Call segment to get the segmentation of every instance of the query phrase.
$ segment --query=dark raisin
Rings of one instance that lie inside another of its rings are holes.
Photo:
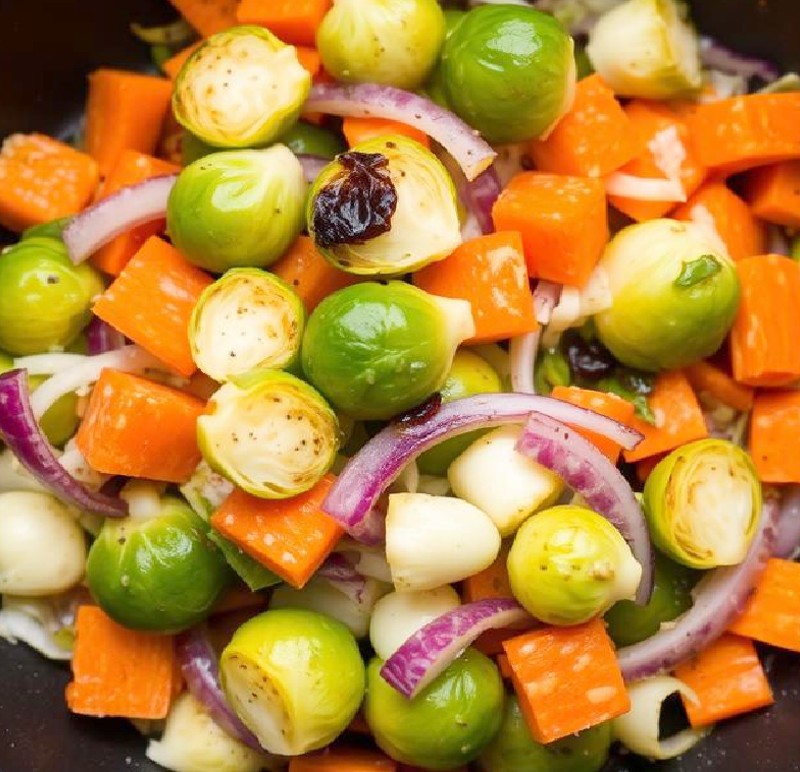
[[[612,374],[616,366],[616,361],[613,356],[600,342],[595,340],[589,341],[584,340],[577,332],[571,331],[565,335],[564,348],[573,378],[588,381],[597,381]]]
[[[393,423],[398,424],[402,427],[416,426],[424,423],[437,414],[441,408],[442,402],[442,398],[441,393],[437,392],[426,400],[405,412],[398,415],[393,418]]]

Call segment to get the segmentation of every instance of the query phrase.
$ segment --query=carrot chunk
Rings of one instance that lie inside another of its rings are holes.
[[[398,768],[396,762],[378,751],[356,748],[342,748],[332,747],[323,751],[292,758],[289,763],[288,772],[396,772]]]
[[[200,40],[182,49],[165,61],[162,65],[162,69],[169,78],[174,81],[185,63],[192,54],[202,45],[204,41]]]
[[[685,373],[690,383],[698,396],[707,395],[724,404],[736,410],[747,411],[752,407],[754,394],[753,389],[738,383],[722,369],[706,361],[700,361],[685,367]]]
[[[237,21],[236,12],[238,0],[170,0],[171,4],[202,37],[207,37],[236,25]]]
[[[502,677],[507,680],[512,680],[512,674],[513,672],[509,663],[508,657],[503,653],[499,653],[495,658],[499,670]]]
[[[486,599],[507,598],[513,597],[507,570],[507,561],[510,543],[503,544],[497,558],[492,564],[485,569],[465,579],[462,584],[462,594],[465,602],[473,602]]]
[[[800,227],[800,159],[766,166],[753,170],[748,176],[746,187],[746,197],[750,204],[753,214],[771,223],[796,228]]]
[[[565,284],[584,286],[599,259],[609,236],[605,191],[600,180],[523,171],[512,179],[495,202],[492,213],[495,226],[498,231],[518,231],[522,237],[529,276]]]
[[[538,326],[527,274],[522,238],[517,231],[504,231],[478,237],[461,244],[445,260],[430,264],[416,273],[413,278],[414,285],[434,295],[468,300],[471,305],[476,334],[465,343],[483,343],[494,342],[536,330]]]
[[[316,32],[323,18],[332,5],[332,0],[241,0],[237,10],[238,21],[242,24],[257,24],[268,28],[277,36],[286,42],[296,45],[311,46],[315,44]]]
[[[800,455],[796,451],[797,441],[800,436],[800,391],[763,391],[756,395],[751,416],[749,439],[749,449],[760,479],[766,483],[800,483]]]
[[[99,180],[98,165],[92,158],[63,143],[42,134],[14,134],[5,139],[0,150],[0,225],[18,233],[31,226],[77,213],[91,200]]]
[[[424,132],[406,124],[387,119],[346,117],[343,122],[342,129],[349,147],[353,146],[373,138],[389,134],[399,134],[409,137],[430,149],[430,139]]]
[[[773,704],[774,698],[753,643],[748,639],[726,634],[710,645],[691,660],[679,666],[675,672],[676,677],[693,689],[697,697],[697,702],[682,695],[683,704],[692,727],[701,727]]]
[[[600,618],[584,624],[570,627],[551,627],[535,630],[507,641],[503,644],[522,712],[532,736],[539,742],[548,743],[606,721],[628,711],[630,704],[613,645]]]
[[[113,370],[104,370],[93,390],[82,422],[76,436],[77,446],[91,467],[106,474],[145,478],[170,482],[184,482],[189,479],[201,458],[196,439],[196,420],[203,412],[205,403],[181,391],[138,376]]]

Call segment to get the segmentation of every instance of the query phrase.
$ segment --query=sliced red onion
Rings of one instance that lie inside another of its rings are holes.
[[[502,187],[498,175],[493,166],[487,168],[471,181],[467,180],[460,168],[454,169],[452,164],[446,164],[456,185],[458,196],[467,211],[468,216],[473,218],[482,234],[492,233],[495,229],[492,214],[493,205],[501,193]]]
[[[425,450],[448,438],[476,429],[524,422],[532,412],[538,412],[608,437],[626,448],[633,448],[641,439],[640,433],[618,422],[589,410],[547,397],[512,393],[479,395],[445,403],[430,419],[418,424],[391,424],[370,440],[345,466],[323,504],[324,510],[333,517],[356,539],[361,525],[376,505],[382,493],[409,463]]]
[[[221,689],[217,657],[203,629],[194,628],[177,635],[177,652],[183,675],[190,693],[201,703],[218,726],[235,739],[256,751],[263,752],[264,750],[256,737],[241,721],[228,704]]]
[[[298,154],[297,158],[303,169],[306,182],[312,185],[320,173],[329,163],[328,159],[318,156],[306,154]]]
[[[653,584],[653,557],[647,524],[639,504],[630,486],[621,473],[596,446],[573,429],[547,416],[534,413],[529,418],[516,447],[519,452],[559,475],[569,487],[581,495],[590,508],[607,519],[624,537],[642,568],[642,574],[635,600],[644,605],[651,596]]]
[[[369,117],[396,120],[419,129],[441,144],[460,166],[468,180],[473,180],[491,164],[496,154],[489,144],[484,141],[476,131],[450,111],[419,95],[389,86],[368,83],[348,85],[322,83],[314,85],[304,107],[311,112],[321,112],[338,116]]]
[[[414,697],[437,677],[469,646],[485,631],[507,627],[528,620],[535,624],[534,620],[517,601],[511,598],[486,599],[460,606],[444,614],[421,628],[407,639],[385,662],[380,671],[381,677],[394,688],[409,699]]]
[[[713,69],[741,76],[747,79],[757,77],[768,83],[778,78],[780,73],[777,67],[771,63],[764,60],[743,55],[727,48],[709,37],[701,37],[699,45],[701,61],[706,68]]]
[[[60,464],[38,424],[31,408],[26,374],[24,370],[16,369],[0,375],[0,436],[24,467],[28,469],[34,477],[56,496],[82,510],[106,516],[117,517],[126,516],[127,504],[119,498],[114,498],[92,491],[69,474]]]
[[[625,681],[636,681],[673,670],[677,665],[704,649],[720,636],[743,609],[775,545],[778,529],[780,511],[776,502],[768,500],[764,506],[758,528],[744,561],[736,566],[719,568],[707,573],[694,589],[694,605],[676,620],[665,625],[656,634],[641,642],[618,650],[618,659]]]
[[[548,325],[553,311],[558,304],[563,287],[559,284],[545,280],[540,280],[533,291],[535,314],[540,325]]]
[[[326,580],[329,584],[349,598],[356,606],[361,606],[364,601],[364,594],[366,587],[366,578],[357,571],[353,563],[344,555],[340,553],[332,553],[317,571],[316,576]]]
[[[614,172],[606,177],[604,181],[606,193],[612,195],[643,201],[676,202],[685,202],[687,198],[685,191],[679,179],[655,178],[645,178],[629,175],[622,172]]]
[[[783,495],[780,502],[780,515],[778,523],[776,540],[773,551],[773,555],[779,558],[790,559],[794,558],[800,549],[800,486],[794,485],[789,487]]]
[[[511,372],[511,380],[512,390],[517,393],[536,394],[534,373],[537,353],[541,336],[541,329],[536,331],[512,338],[509,343],[509,353]]]
[[[63,238],[72,261],[77,264],[83,261],[100,248],[118,236],[137,226],[165,217],[169,194],[176,180],[177,174],[151,178],[137,184],[125,187],[86,209],[72,219],[63,232]]]
[[[89,355],[97,355],[122,348],[125,344],[126,340],[123,334],[112,327],[107,323],[98,317],[93,317],[85,331],[88,351]]]

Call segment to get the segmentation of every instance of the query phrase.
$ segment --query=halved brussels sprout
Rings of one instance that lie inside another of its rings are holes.
[[[584,507],[566,505],[550,508],[530,517],[518,530],[510,551],[507,564],[512,591],[521,604],[536,618],[553,625],[573,625],[582,623],[605,611],[618,600],[633,598],[640,581],[642,569],[619,532],[605,518]]]
[[[328,745],[346,728],[359,708],[365,689],[364,665],[354,637],[344,624],[317,612],[300,609],[281,609],[267,611],[249,620],[237,630],[221,655],[220,672],[223,689],[232,708],[269,752],[285,756],[296,756]]]
[[[239,148],[264,145],[275,140],[295,122],[310,89],[311,77],[299,62],[295,47],[286,45],[264,27],[245,25],[231,28],[213,35],[190,56],[177,77],[172,103],[174,115],[181,125],[204,142],[217,147]]]
[[[474,326],[469,302],[434,296],[401,281],[384,284],[364,282],[332,293],[319,304],[308,320],[302,346],[302,364],[306,377],[340,410],[356,418],[383,420],[390,418],[424,401],[443,386],[458,343],[473,334]]]
[[[685,5],[674,0],[628,0],[603,14],[591,30],[587,52],[593,68],[615,92],[622,96],[656,99],[668,99],[686,95],[701,88],[703,81],[697,34],[686,19],[687,11]]]
[[[607,245],[600,262],[608,277],[613,298],[613,306],[595,316],[597,336],[619,361],[630,367],[650,371],[679,368],[712,354],[719,348],[735,318],[739,301],[740,287],[734,263],[703,228],[693,223],[659,219],[629,226],[618,233]]]
[[[346,144],[341,136],[328,129],[300,120],[281,136],[279,141],[286,146],[294,153],[298,155],[311,155],[329,159],[333,159],[337,154],[346,150]]]
[[[572,39],[554,17],[531,8],[518,5],[485,5],[472,9],[456,25],[444,44],[441,63],[441,82],[447,102],[454,111],[493,144],[516,142],[547,135],[569,109],[573,101],[576,73]]]
[[[405,764],[423,767],[428,770],[447,770],[473,761],[493,738],[500,726],[504,696],[502,681],[495,665],[489,658],[472,648],[468,648],[414,699],[407,699],[380,677],[381,660],[375,657],[367,667],[367,692],[364,707],[364,716],[379,747],[391,757]]]
[[[435,63],[445,35],[445,21],[443,13],[436,0],[338,0],[325,16],[317,33],[316,42],[326,71],[340,81],[381,83],[413,91],[422,84]]]
[[[761,484],[750,456],[737,445],[723,439],[706,439],[687,444],[672,452],[655,467],[645,483],[643,504],[653,540],[657,547],[674,560],[689,567],[705,569],[726,565],[735,565],[743,560],[757,528],[762,502]]]
[[[192,263],[212,272],[221,273],[232,267],[250,266],[265,267],[276,261],[287,249],[302,229],[306,187],[302,166],[293,153],[283,145],[275,145],[267,149],[218,152],[194,162],[182,171],[169,196],[167,212],[168,232],[175,245]]]
[[[0,259],[0,347],[13,355],[27,355],[62,349],[74,340],[89,320],[92,299],[103,291],[103,283],[98,273],[89,264],[73,265],[62,241],[48,237],[31,237],[7,249]]]
[[[222,382],[258,367],[280,369],[291,367],[298,360],[305,319],[305,311],[301,300],[288,284],[273,274],[253,268],[231,269],[203,291],[192,313],[189,330],[189,337],[193,359],[201,371],[215,380]]]
[[[244,375],[233,378],[216,392],[209,401],[207,413],[199,418],[197,424],[199,445],[204,458],[212,468],[252,495],[272,499],[290,498],[312,488],[332,465],[339,447],[339,430],[336,415],[315,389],[294,376],[280,371],[256,370]]]
[[[164,632],[173,632],[187,628],[205,619],[232,577],[219,550],[207,540],[205,524],[182,499],[166,497],[162,500],[160,513],[147,518],[106,519],[99,535],[91,547],[86,567],[89,588],[97,602],[109,616],[122,625],[134,629]]]
[[[322,170],[311,188],[306,211],[307,228],[321,252],[333,265],[350,273],[366,275],[396,275],[415,270],[446,257],[461,243],[461,236],[455,185],[443,164],[426,148],[412,139],[398,135],[386,135],[363,142],[342,154]]]

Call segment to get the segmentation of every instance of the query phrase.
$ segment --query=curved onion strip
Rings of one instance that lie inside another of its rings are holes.
[[[316,179],[320,173],[329,163],[328,159],[318,156],[306,154],[299,154],[296,156],[302,167],[305,179],[307,183],[312,184]]]
[[[661,178],[643,178],[630,175],[620,172],[614,172],[606,177],[604,182],[607,195],[614,195],[641,201],[685,202],[687,197],[680,180]]]
[[[166,215],[167,200],[178,175],[168,175],[148,179],[140,183],[125,187],[81,212],[73,218],[63,232],[63,239],[72,260],[76,264],[85,260],[98,249],[119,235],[139,225],[162,218]]]
[[[389,86],[367,83],[351,85],[323,84],[313,85],[304,109],[310,112],[321,112],[343,117],[370,117],[396,120],[419,129],[441,144],[460,166],[468,180],[473,180],[492,163],[497,153],[471,127],[451,112],[416,94]]]
[[[474,217],[479,226],[482,233],[486,234],[494,232],[494,224],[492,216],[492,207],[502,191],[499,178],[493,166],[490,166],[471,181],[467,181],[461,174],[461,179],[454,176],[460,200],[469,213]]]
[[[443,614],[413,633],[384,663],[379,673],[383,679],[407,698],[413,698],[447,668],[482,633],[488,630],[506,627],[528,620],[532,625],[536,623],[515,599],[509,598],[486,599],[463,605]]]
[[[94,316],[85,330],[88,352],[91,355],[97,355],[116,350],[124,346],[126,341],[124,335],[99,318]]]
[[[124,501],[91,491],[82,483],[70,475],[60,464],[37,422],[31,409],[25,370],[15,369],[0,375],[0,436],[22,465],[54,495],[82,510],[106,516],[121,517],[127,513],[127,506]]]
[[[607,519],[624,537],[642,568],[642,574],[635,600],[642,605],[650,599],[653,583],[653,557],[647,524],[638,502],[629,484],[618,470],[595,445],[572,429],[548,417],[534,413],[530,416],[516,447],[519,452],[560,476],[568,486],[581,495],[590,508]]]
[[[14,358],[14,368],[25,369],[31,375],[48,375],[55,374],[82,364],[86,359],[86,355],[70,353],[51,353],[47,354],[37,354]]]
[[[789,487],[780,501],[780,515],[778,523],[776,539],[773,551],[774,556],[786,559],[790,559],[794,557],[800,548],[800,486],[793,485]]]
[[[541,336],[541,329],[534,332],[521,335],[511,339],[509,343],[509,352],[511,372],[511,380],[512,390],[517,393],[536,394],[534,373],[537,353]]]
[[[618,650],[618,660],[626,681],[634,681],[671,671],[681,662],[702,650],[719,637],[742,610],[775,545],[779,519],[779,508],[775,501],[767,501],[764,506],[758,528],[744,561],[738,565],[716,569],[708,573],[694,589],[694,604],[687,612],[646,640]]]
[[[746,56],[730,50],[709,37],[701,37],[699,47],[701,61],[706,68],[718,70],[738,75],[748,79],[755,76],[768,83],[778,78],[780,73],[774,65],[764,60]]]
[[[542,325],[547,325],[550,321],[551,316],[554,309],[558,305],[562,290],[562,286],[556,283],[545,280],[540,280],[533,291],[534,305],[537,321]]]
[[[317,571],[316,576],[322,578],[352,601],[354,605],[359,607],[363,605],[366,586],[366,578],[358,572],[351,561],[344,555],[340,553],[332,553]]]

